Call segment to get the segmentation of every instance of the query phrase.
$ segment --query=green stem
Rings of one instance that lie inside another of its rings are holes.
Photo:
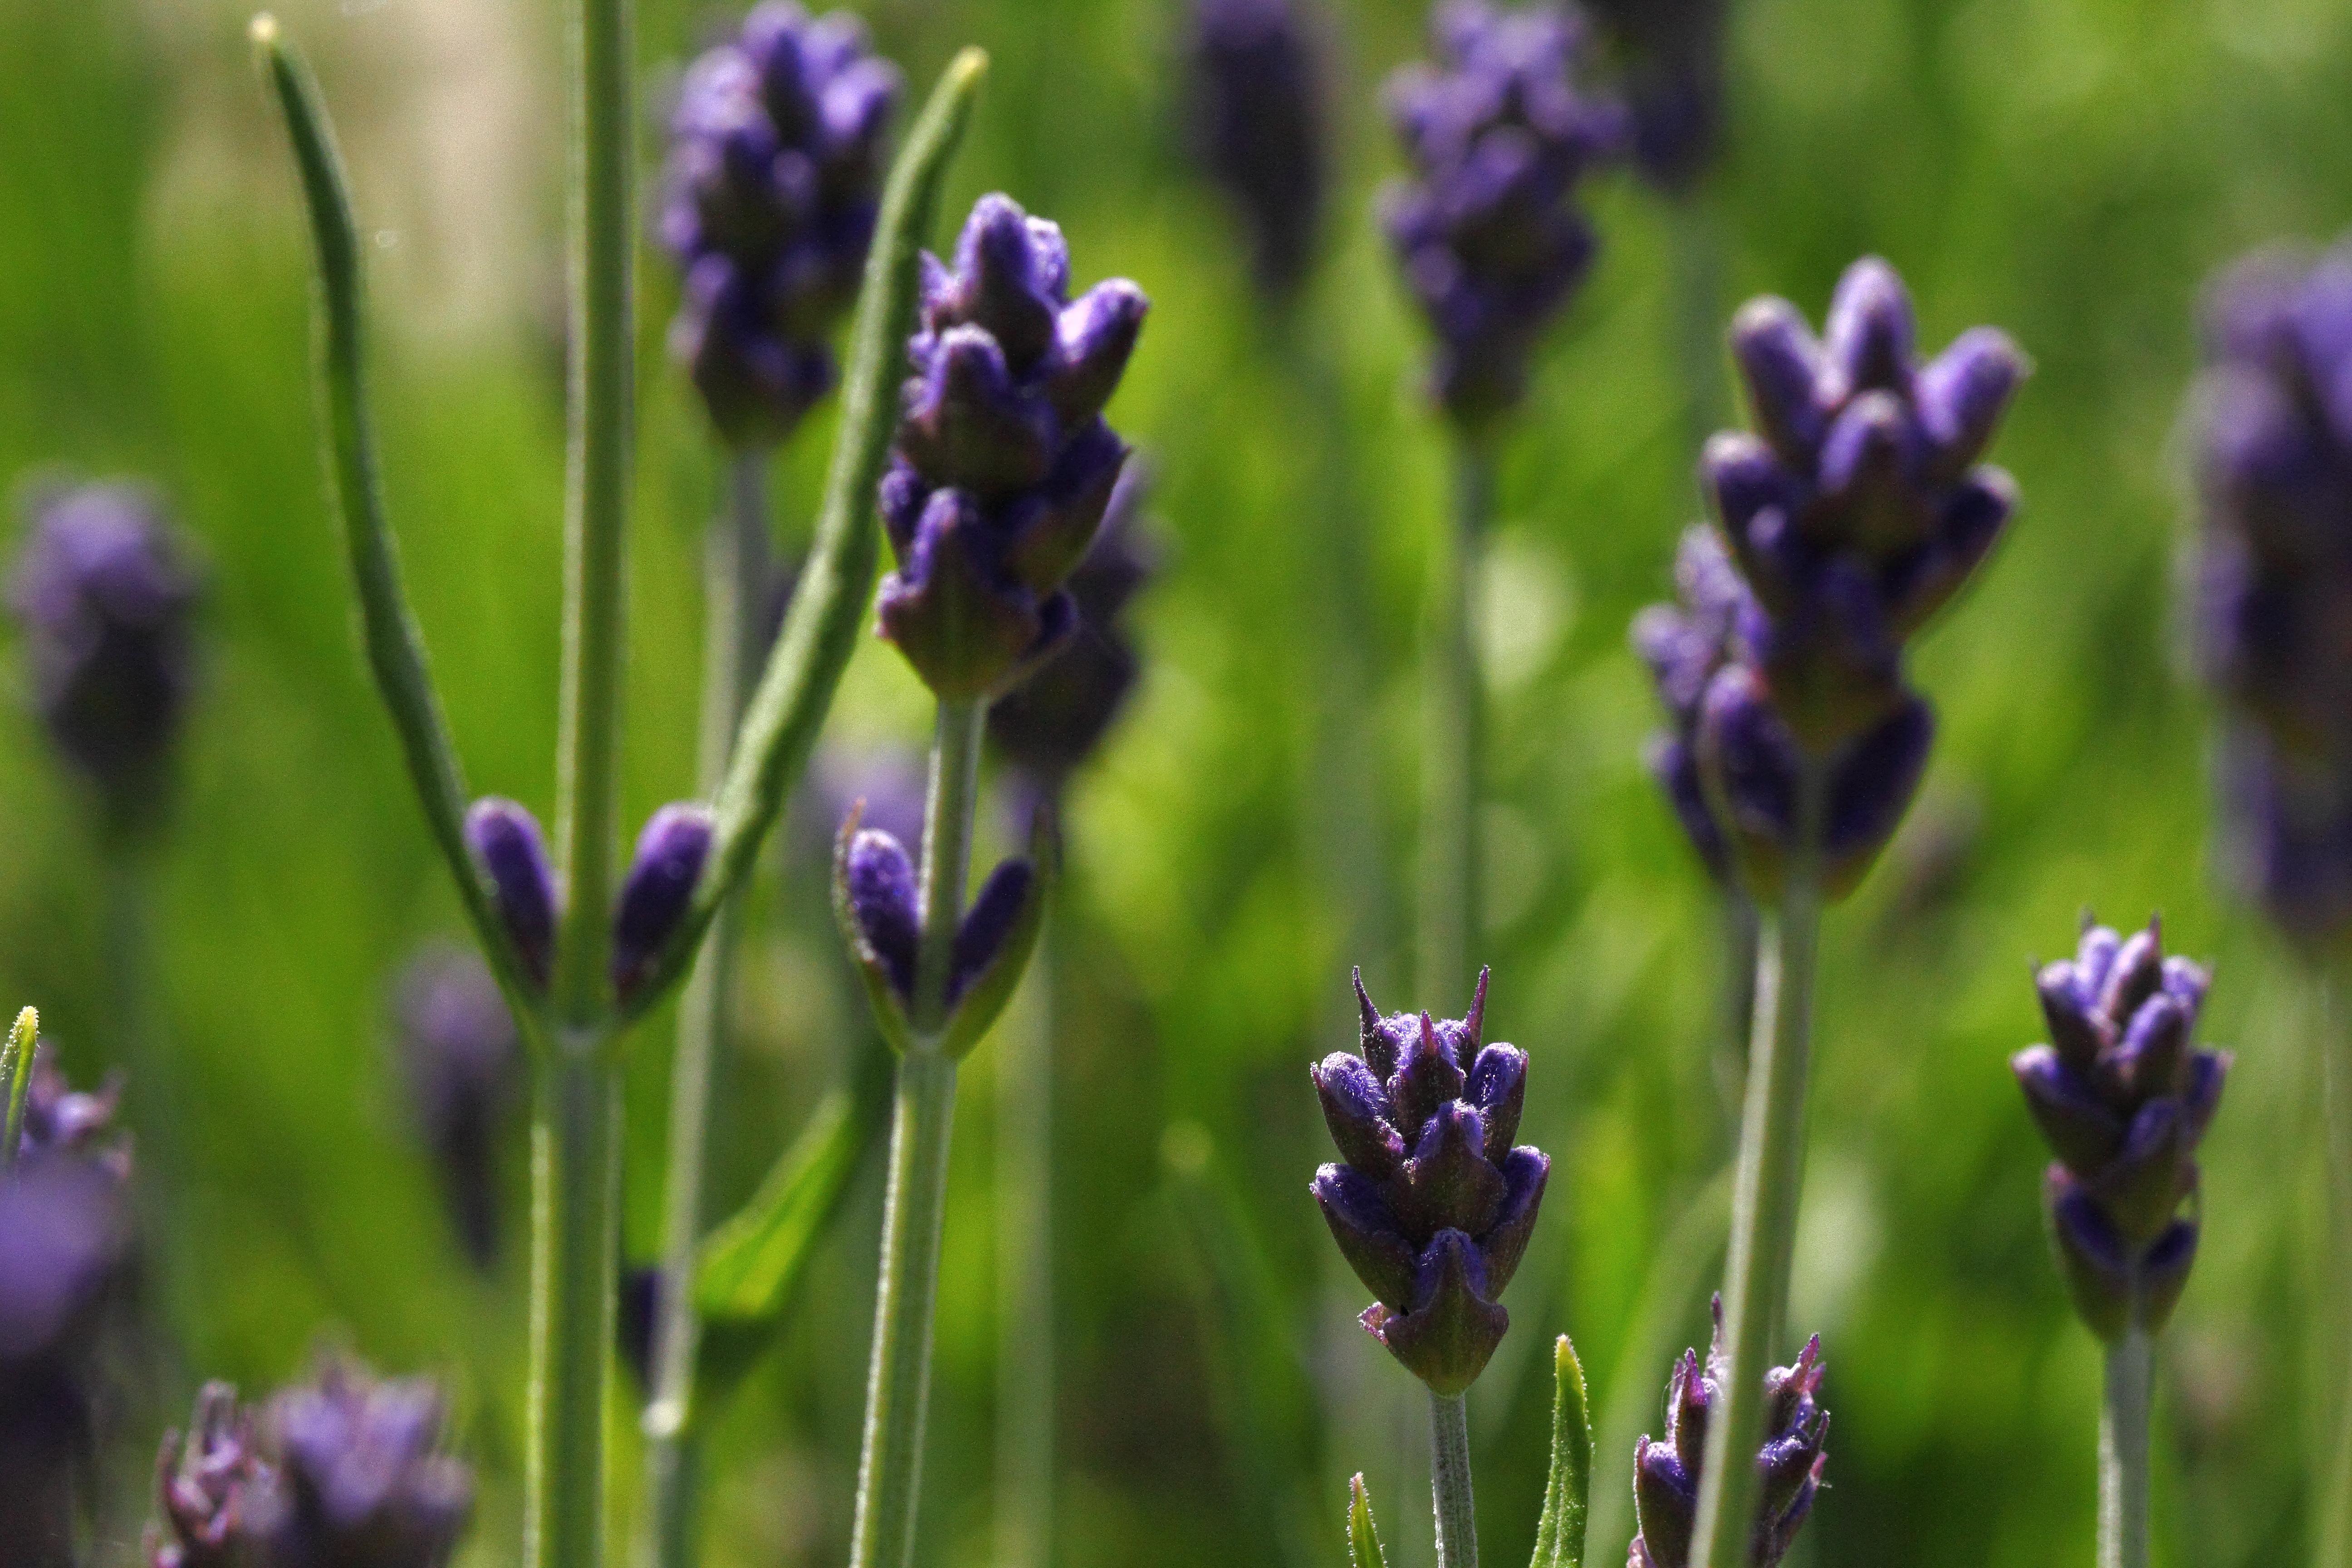
[[[1799,787],[1800,848],[1790,866],[1779,909],[1769,916],[1759,944],[1756,1007],[1734,1187],[1725,1304],[1725,1336],[1729,1351],[1722,1408],[1709,1425],[1692,1559],[1694,1568],[1744,1568],[1756,1504],[1754,1457],[1762,1440],[1762,1387],[1774,1346],[1783,1334],[1801,1181],[1811,1011],[1820,907],[1811,826],[1820,820],[1818,770],[1808,770]]]
[[[1477,1568],[1478,1561],[1465,1394],[1443,1395],[1433,1391],[1430,1395],[1432,1427],[1432,1477],[1438,1568]]]
[[[530,1568],[595,1568],[604,1554],[605,1461],[603,1418],[607,1371],[614,1338],[621,1129],[621,1073],[605,1053],[567,1049],[541,1055],[537,1065],[532,1166],[533,1172],[530,1415],[527,1446],[524,1563]]]
[[[2352,1566],[2352,1036],[2342,1027],[2341,960],[2337,969],[2321,975],[2319,996],[2324,1147],[2329,1226],[2320,1287],[2322,1350],[2315,1359],[2326,1375],[2317,1380],[2334,1397],[2321,1415],[2321,1428],[2329,1435],[2321,1483],[2317,1562],[2326,1568]]]
[[[38,1044],[38,1015],[36,1007],[22,1007],[0,1048],[0,1173],[14,1167],[21,1152],[22,1131],[33,1065]]]
[[[727,1011],[740,910],[732,900],[721,910],[696,959],[681,1000],[672,1068],[663,1256],[653,1385],[642,1423],[647,1444],[653,1561],[660,1568],[692,1568],[698,1558],[698,1434],[693,1396],[700,1325],[694,1300],[694,1275],[707,1216],[706,1163],[715,1082],[728,1037]],[[706,791],[722,780],[745,699],[764,651],[761,636],[771,580],[765,486],[767,467],[760,453],[738,453],[729,469],[729,505],[709,528],[706,542],[704,671],[699,773]]]
[[[2098,1568],[2147,1568],[2149,1558],[2149,1425],[2152,1393],[2152,1338],[2136,1327],[2107,1348],[2099,1448],[2100,1497],[2098,1546]]]
[[[920,920],[912,1021],[916,1040],[899,1063],[852,1555],[852,1568],[906,1568],[912,1562],[956,1075],[956,1063],[939,1046],[947,1020],[947,989],[969,863],[983,707],[980,703],[942,701],[939,708],[929,787],[919,899]]]
[[[1423,774],[1418,986],[1427,1006],[1439,1007],[1457,993],[1466,995],[1472,977],[1472,947],[1480,938],[1479,786],[1481,778],[1483,686],[1475,641],[1478,573],[1493,502],[1494,469],[1491,438],[1468,431],[1456,431],[1453,523],[1433,563],[1424,700]]]
[[[997,1178],[1000,1300],[995,1552],[996,1568],[1047,1568],[1051,1562],[1055,1447],[1055,1355],[1053,1297],[1052,1111],[1054,1079],[1055,924],[1049,916],[1033,958],[1013,1027],[1003,1032],[997,1068]]]
[[[1683,387],[1691,448],[1696,451],[1724,422],[1728,407],[1721,299],[1723,263],[1722,225],[1709,193],[1696,190],[1668,204],[1670,292],[1675,357]]]

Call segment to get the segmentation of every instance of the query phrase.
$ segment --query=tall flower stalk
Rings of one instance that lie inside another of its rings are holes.
[[[1080,630],[1066,581],[1091,547],[1129,452],[1101,416],[1134,348],[1149,305],[1134,284],[1114,279],[1071,300],[1069,256],[1059,228],[992,195],[975,205],[949,265],[926,257],[919,330],[908,338],[903,418],[879,504],[898,565],[879,593],[878,626],[933,693],[937,709],[919,871],[894,836],[845,823],[836,849],[835,906],[886,1037],[900,1053],[852,1559],[855,1568],[907,1568],[913,1548],[957,1064],[983,1037],[1019,981],[1042,921],[1050,866],[1050,817],[1040,812],[1029,859],[1003,862],[966,908],[982,720],[988,705],[1034,674]]]
[[[1675,721],[1653,753],[1663,784],[1704,858],[1731,870],[1765,915],[1759,945],[1754,1020],[1735,1175],[1725,1303],[1727,1357],[1720,1413],[1711,1417],[1693,1563],[1736,1568],[1756,1513],[1754,1468],[1731,1458],[1757,1448],[1764,1371],[1783,1333],[1802,1164],[1813,978],[1822,907],[1853,889],[1891,836],[1916,791],[1932,739],[1932,717],[1902,675],[1903,644],[1961,587],[1997,541],[2016,504],[2008,476],[1977,463],[2026,366],[2007,337],[1988,328],[1967,332],[1930,365],[1917,364],[1911,302],[1892,268],[1872,258],[1854,264],[1838,285],[1822,342],[1786,301],[1759,299],[1739,311],[1730,337],[1758,433],[1722,433],[1707,443],[1701,471],[1717,527],[1685,535],[1677,571],[1683,604],[1645,612],[1635,631]]]
[[[584,0],[572,23],[572,279],[582,334],[574,353],[557,832],[562,879],[551,869],[536,824],[513,802],[478,801],[470,810],[382,512],[364,375],[360,251],[339,159],[307,70],[266,16],[252,27],[257,58],[284,114],[311,222],[321,285],[320,363],[331,486],[343,521],[368,656],[435,837],[534,1058],[532,1342],[524,1557],[528,1568],[595,1568],[605,1531],[604,1408],[614,1334],[620,1058],[627,1026],[682,979],[701,938],[747,870],[809,751],[851,649],[876,564],[874,492],[892,428],[886,365],[914,316],[919,245],[985,63],[975,50],[951,63],[891,177],[866,269],[841,424],[809,571],[740,731],[713,804],[667,806],[647,823],[625,877],[615,878],[615,778],[632,394],[633,101],[629,0]]]

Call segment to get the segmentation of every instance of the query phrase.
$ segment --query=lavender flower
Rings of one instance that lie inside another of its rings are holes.
[[[542,990],[551,978],[560,898],[540,827],[532,814],[518,803],[499,797],[485,797],[469,807],[464,830],[474,858],[491,884],[494,905],[521,962],[525,977]]]
[[[1709,1422],[1714,1407],[1722,1400],[1728,1366],[1722,1350],[1722,1311],[1719,1299],[1715,1305],[1715,1336],[1705,1362],[1687,1349],[1673,1373],[1667,1394],[1667,1438],[1661,1443],[1643,1436],[1637,1443],[1634,1489],[1639,1531],[1631,1547],[1628,1568],[1688,1568]],[[1748,1559],[1753,1568],[1771,1568],[1781,1562],[1815,1500],[1824,1467],[1829,1415],[1816,1402],[1823,1371],[1818,1334],[1809,1341],[1794,1366],[1774,1368],[1765,1376],[1764,1441],[1757,1458],[1758,1510]]]
[[[659,218],[660,236],[686,275],[680,310],[670,331],[673,353],[690,368],[716,429],[734,447],[758,447],[782,440],[836,379],[826,334],[856,292],[877,219],[883,148],[901,89],[896,68],[870,55],[863,25],[845,11],[810,19],[795,4],[770,0],[751,11],[737,37],[698,58],[687,74],[673,124]]]
[[[610,968],[614,989],[625,1002],[650,975],[663,947],[684,916],[714,839],[714,814],[700,803],[675,803],[656,810],[643,829],[616,900]]]
[[[1450,415],[1471,423],[1507,410],[1521,397],[1532,348],[1588,269],[1598,244],[1591,224],[1573,201],[1577,185],[1595,164],[1612,155],[1623,138],[1620,110],[1583,94],[1576,81],[1586,40],[1572,13],[1550,4],[1507,13],[1477,0],[1447,0],[1432,14],[1432,44],[1440,64],[1407,66],[1389,84],[1390,110],[1415,173],[1383,193],[1383,223],[1412,290],[1439,340],[1431,389]]]
[[[128,1147],[110,1131],[117,1094],[73,1092],[44,1052],[34,1064],[17,1161],[0,1172],[0,1543],[22,1543],[27,1563],[68,1562],[77,1513],[87,1511],[92,1492],[100,1348],[110,1316],[123,1300],[132,1267]]]
[[[1717,151],[1723,109],[1723,55],[1728,0],[1587,0],[1588,6],[1601,23],[1619,61],[1630,124],[1630,150],[1635,168],[1656,186],[1672,195],[1686,195],[1703,175]]]
[[[32,534],[16,563],[11,603],[24,632],[34,700],[61,755],[95,787],[111,825],[128,829],[151,817],[160,803],[164,776],[194,687],[195,659],[192,623],[197,584],[156,496],[142,485],[117,482],[38,490],[27,508]]]
[[[2326,938],[2352,923],[2352,660],[2345,657],[2352,621],[2352,238],[2315,259],[2283,252],[2261,252],[2227,271],[2211,292],[2206,312],[2208,368],[2200,383],[2193,424],[2205,524],[2194,584],[2200,661],[2228,707],[2220,771],[2230,861],[2236,879],[2291,933],[2308,942]]]
[[[893,1043],[902,1047],[918,979],[920,922],[915,868],[900,841],[887,832],[863,828],[855,811],[839,831],[835,874],[835,912]],[[970,994],[1018,973],[1034,933],[1043,886],[1032,859],[1011,858],[998,864],[961,918],[954,938],[944,1001],[952,1018]],[[994,996],[980,1018],[963,1021],[956,1037],[969,1048],[1003,1003]]]
[[[167,1436],[160,1463],[160,1523],[148,1533],[148,1556],[154,1568],[438,1568],[449,1560],[471,1514],[473,1484],[468,1468],[440,1451],[446,1411],[440,1392],[426,1380],[378,1380],[355,1362],[330,1357],[310,1383],[279,1392],[257,1422],[226,1384],[209,1385],[198,1399],[191,1442]]]
[[[1091,544],[1129,450],[1100,416],[1139,336],[1149,301],[1132,283],[1114,279],[1070,302],[1068,254],[1058,226],[1029,216],[1007,196],[982,198],[961,233],[952,270],[926,256],[920,329],[908,344],[915,374],[903,387],[904,415],[879,502],[898,565],[880,589],[879,626],[941,700],[965,701],[1001,696],[1075,632],[1076,615],[1062,584]]]
[[[1825,342],[1817,342],[1791,305],[1769,298],[1749,302],[1734,321],[1731,346],[1749,395],[1759,433],[1720,433],[1709,442],[1701,467],[1724,548],[1685,542],[1679,573],[1684,605],[1645,611],[1634,632],[1676,722],[1656,752],[1670,792],[1687,823],[1694,774],[1716,833],[1693,832],[1711,865],[1728,858],[1759,898],[1773,897],[1802,833],[1808,779],[1815,780],[1820,876],[1829,896],[1850,890],[1893,833],[1922,775],[1934,726],[1927,705],[1903,679],[1902,647],[1961,586],[1996,542],[2017,500],[2008,475],[1978,462],[2026,367],[2004,333],[1975,328],[1928,365],[1916,364],[1911,302],[1888,265],[1868,258],[1848,269],[1833,298]]]
[[[1223,186],[1247,228],[1255,279],[1265,297],[1280,302],[1295,295],[1311,267],[1323,213],[1326,174],[1319,43],[1297,0],[1193,0],[1186,45],[1189,129],[1199,163]]]
[[[1363,1326],[1409,1370],[1440,1394],[1459,1394],[1477,1378],[1509,1324],[1498,1300],[1528,1244],[1549,1173],[1549,1157],[1529,1146],[1512,1147],[1524,1100],[1526,1056],[1509,1044],[1481,1045],[1487,976],[1484,971],[1465,1018],[1437,1022],[1428,1013],[1380,1016],[1356,975],[1361,1018],[1360,1055],[1333,1052],[1312,1070],[1326,1120],[1343,1163],[1320,1166],[1310,1188],[1344,1257],[1378,1300],[1362,1315]]]
[[[472,949],[443,941],[426,944],[405,967],[396,987],[398,1042],[414,1114],[434,1161],[451,1221],[471,1263],[487,1272],[496,1260],[500,1228],[496,1163],[503,1135],[517,1109],[520,1044],[512,1016],[488,966]]]
[[[2085,926],[2075,960],[2047,964],[2036,981],[2052,1042],[2020,1052],[2011,1063],[2038,1127],[2059,1158],[2047,1168],[2045,1194],[2057,1254],[2082,1319],[2104,1340],[2162,1329],[2179,1298],[2195,1254],[2199,1224],[2179,1211],[2196,1193],[2200,1173],[2193,1153],[2218,1106],[2231,1058],[2227,1054],[2191,1047],[2190,1037],[2210,980],[2205,971],[2182,958],[2164,958],[2156,921],[2126,941],[2107,927]]]
[[[1098,747],[1123,709],[1140,670],[1138,651],[1119,616],[1152,572],[1138,514],[1148,482],[1141,467],[1124,472],[1112,494],[1096,541],[1066,584],[1076,615],[1076,629],[1069,641],[1027,680],[992,704],[987,714],[988,734],[999,752],[1039,794],[1055,795],[1080,764]]]

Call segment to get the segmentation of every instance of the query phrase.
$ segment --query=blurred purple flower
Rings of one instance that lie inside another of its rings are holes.
[[[1075,631],[1076,615],[1063,584],[1092,543],[1129,450],[1100,416],[1136,344],[1149,301],[1132,283],[1114,279],[1069,301],[1070,261],[1060,230],[999,195],[978,202],[959,240],[952,269],[926,256],[920,327],[908,345],[915,374],[902,388],[903,417],[879,501],[898,568],[883,581],[879,600],[880,634],[896,644],[928,686],[944,700],[997,698],[1033,670]]]
[[[487,964],[472,948],[438,941],[425,944],[408,963],[397,982],[395,1000],[399,1052],[415,1122],[433,1158],[450,1219],[470,1262],[486,1272],[495,1265],[500,1230],[498,1156],[520,1107],[520,1047],[512,1015]]]
[[[11,603],[25,637],[33,700],[60,753],[94,785],[114,826],[134,828],[155,813],[196,677],[193,616],[197,599],[197,581],[154,493],[140,484],[116,482],[36,490],[26,508],[31,533],[16,563]]]
[[[2193,588],[2200,660],[2228,708],[2220,762],[2221,807],[2235,879],[2294,936],[2316,942],[2352,924],[2352,238],[2315,258],[2281,251],[2259,252],[2222,274],[2206,303],[2207,369],[2200,381],[2191,419],[2205,522]]]
[[[2086,925],[2075,960],[2047,964],[2036,981],[2052,1042],[2020,1052],[2011,1063],[2038,1126],[2058,1158],[2046,1171],[2045,1191],[2055,1248],[2081,1317],[2104,1340],[2118,1339],[2130,1328],[2161,1330],[2178,1300],[2195,1254],[2199,1221],[2179,1212],[2196,1194],[2200,1172],[2193,1153],[2218,1106],[2231,1058],[2189,1043],[2210,978],[2186,959],[2163,956],[2158,923],[2124,940],[2110,928]]]
[[[1616,56],[1630,122],[1630,150],[1635,169],[1654,185],[1672,195],[1685,195],[1704,175],[1718,150],[1723,110],[1725,36],[1728,22],[1729,0],[1586,0]]]
[[[1625,134],[1622,110],[1584,94],[1578,82],[1586,39],[1577,16],[1556,4],[1507,12],[1476,0],[1444,0],[1431,16],[1431,39],[1439,64],[1406,66],[1389,83],[1389,110],[1414,170],[1411,179],[1391,184],[1382,195],[1383,224],[1411,289],[1439,340],[1431,379],[1435,398],[1458,420],[1475,421],[1503,412],[1519,401],[1534,345],[1588,269],[1598,243],[1589,220],[1574,203],[1577,185],[1595,165],[1617,153]]]
[[[665,946],[685,915],[713,843],[715,818],[709,807],[699,803],[675,803],[661,807],[648,820],[641,833],[615,904],[610,969],[616,993],[626,1002],[650,975]]]
[[[1438,1021],[1426,1013],[1380,1016],[1356,975],[1361,1018],[1360,1054],[1333,1052],[1312,1071],[1328,1128],[1343,1163],[1321,1165],[1310,1187],[1343,1256],[1378,1299],[1362,1315],[1363,1326],[1412,1373],[1441,1394],[1459,1394],[1477,1378],[1509,1325],[1499,1300],[1530,1239],[1549,1170],[1549,1158],[1534,1147],[1512,1145],[1524,1103],[1527,1058],[1515,1046],[1481,1043],[1487,979],[1484,971],[1465,1018]]]
[[[1637,1444],[1633,1486],[1639,1531],[1631,1547],[1628,1568],[1688,1568],[1710,1416],[1723,1396],[1728,1362],[1723,1352],[1720,1300],[1715,1305],[1715,1336],[1705,1362],[1687,1349],[1672,1375],[1666,1402],[1667,1436],[1662,1443],[1644,1436]],[[1794,1366],[1772,1368],[1765,1377],[1764,1440],[1756,1460],[1759,1493],[1748,1558],[1751,1568],[1775,1568],[1786,1555],[1819,1490],[1830,1416],[1815,1401],[1824,1372],[1818,1334],[1809,1341]]]
[[[887,744],[857,747],[835,744],[821,751],[809,768],[807,791],[794,804],[803,821],[795,824],[793,841],[796,852],[830,859],[838,828],[854,809],[861,810],[861,826],[888,834],[902,844],[919,843],[923,831],[928,784],[927,759],[910,747]]]
[[[1193,0],[1186,41],[1189,132],[1198,162],[1225,191],[1248,230],[1255,278],[1265,296],[1280,302],[1295,295],[1312,267],[1324,209],[1326,176],[1320,40],[1301,0]]]
[[[526,979],[542,990],[551,979],[560,899],[542,834],[534,816],[520,804],[499,796],[477,800],[468,810],[464,828],[472,855],[491,885],[494,905],[520,960]]]
[[[673,353],[689,366],[717,429],[730,446],[757,448],[782,440],[836,378],[826,334],[855,295],[875,225],[885,142],[902,84],[894,66],[871,55],[864,26],[845,11],[813,18],[786,0],[768,0],[750,12],[737,36],[697,58],[686,75],[672,126],[658,216],[659,236],[685,273],[680,310],[670,331]]]

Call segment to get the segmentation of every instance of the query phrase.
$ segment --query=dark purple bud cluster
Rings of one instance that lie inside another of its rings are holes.
[[[154,812],[194,683],[196,580],[153,492],[135,483],[105,483],[37,491],[27,509],[31,534],[16,563],[11,602],[26,637],[28,675],[35,703],[60,753],[95,785],[114,825],[131,827]]]
[[[446,1421],[446,1402],[427,1380],[378,1380],[354,1362],[334,1357],[322,1363],[312,1382],[280,1391],[259,1417],[238,1405],[235,1390],[215,1383],[199,1395],[189,1437],[167,1436],[159,1460],[159,1523],[148,1531],[147,1554],[152,1568],[439,1568],[449,1561],[471,1515],[474,1485],[468,1467],[441,1451]]]
[[[609,978],[620,1001],[628,1003],[656,969],[662,951],[686,914],[716,834],[711,809],[698,803],[674,803],[657,809],[642,830],[615,901]],[[532,985],[543,989],[552,973],[556,931],[562,901],[535,817],[520,803],[487,796],[469,808],[466,831],[475,860],[492,888],[495,904]]]
[[[1661,1443],[1643,1436],[1637,1444],[1634,1490],[1639,1531],[1632,1543],[1628,1568],[1688,1568],[1709,1422],[1724,1395],[1728,1365],[1723,1352],[1721,1304],[1717,1300],[1715,1337],[1704,1363],[1695,1351],[1686,1350],[1672,1375],[1667,1394],[1667,1437]],[[1766,1375],[1763,1422],[1766,1436],[1757,1457],[1758,1502],[1748,1556],[1749,1568],[1772,1568],[1782,1561],[1814,1502],[1825,1465],[1829,1414],[1815,1402],[1824,1372],[1818,1334],[1809,1341],[1794,1365],[1771,1369]]]
[[[2200,1170],[2193,1154],[2218,1105],[2231,1059],[2227,1054],[2192,1047],[2190,1038],[2210,980],[2205,971],[2185,959],[2163,956],[2158,923],[2124,940],[2108,927],[2086,926],[2075,960],[2045,965],[2035,982],[2053,1042],[2020,1052],[2011,1064],[2038,1127],[2058,1157],[2046,1172],[2045,1194],[2057,1254],[2080,1315],[2100,1338],[2114,1341],[2134,1328],[2154,1333],[2167,1321],[2184,1287],[2198,1241],[2198,1222],[2179,1211],[2197,1192]]]
[[[398,979],[395,1002],[400,1055],[418,1129],[432,1154],[452,1223],[470,1261],[486,1271],[496,1262],[499,1231],[498,1156],[519,1101],[520,1041],[506,1001],[483,959],[470,948],[446,942],[430,943],[412,959]]]
[[[914,373],[902,390],[903,416],[879,504],[898,566],[882,584],[879,626],[939,697],[958,701],[995,698],[1021,680],[1076,631],[1076,613],[1062,585],[1091,544],[1129,451],[1100,416],[1123,374],[1149,307],[1142,291],[1123,279],[1103,282],[1071,302],[1068,251],[1057,226],[1030,217],[1005,195],[980,200],[961,234],[952,269],[925,255],[920,328],[908,345]]]
[[[721,438],[736,447],[758,447],[782,440],[835,381],[835,365],[825,338],[841,311],[854,300],[876,223],[884,145],[902,86],[896,68],[871,55],[863,24],[845,11],[813,19],[787,0],[767,0],[749,13],[737,37],[701,56],[688,71],[674,118],[659,222],[660,237],[684,269],[683,299],[670,334],[673,351],[689,368]]]
[[[991,705],[987,717],[988,735],[1001,754],[1037,789],[1053,795],[1099,745],[1123,708],[1140,671],[1139,655],[1120,617],[1127,604],[1145,584],[1152,569],[1139,513],[1148,483],[1144,468],[1137,466],[1123,473],[1112,494],[1097,540],[1065,584],[1076,611],[1077,627],[1066,644],[1028,679]]]
[[[1323,213],[1326,180],[1320,48],[1300,0],[1193,0],[1187,44],[1189,130],[1200,164],[1223,187],[1248,230],[1255,279],[1265,295],[1278,301],[1293,297],[1311,268]]]
[[[1685,540],[1678,574],[1684,604],[1643,612],[1634,633],[1676,722],[1657,751],[1661,772],[1686,821],[1695,782],[1715,831],[1693,834],[1711,864],[1734,863],[1759,897],[1773,898],[1811,812],[1823,889],[1832,898],[1853,888],[1894,831],[1922,775],[1934,729],[1930,711],[1903,679],[1903,646],[1961,586],[1995,544],[2017,500],[2007,474],[1978,462],[2026,368],[2021,354],[1998,330],[1972,329],[1930,364],[1916,363],[1912,304],[1886,263],[1868,258],[1848,269],[1833,297],[1825,341],[1817,342],[1794,307],[1775,298],[1752,300],[1735,319],[1730,343],[1748,391],[1758,433],[1720,433],[1708,443],[1701,467],[1722,545]]]
[[[1320,1166],[1310,1188],[1344,1257],[1378,1300],[1362,1315],[1362,1325],[1411,1372],[1440,1394],[1459,1394],[1479,1376],[1509,1324],[1498,1300],[1521,1259],[1533,1230],[1549,1170],[1549,1157],[1531,1146],[1513,1146],[1524,1102],[1527,1056],[1513,1045],[1481,1043],[1488,976],[1483,970],[1468,1014],[1461,1020],[1433,1020],[1428,1013],[1380,1016],[1356,974],[1361,1018],[1360,1055],[1335,1051],[1311,1072],[1341,1163]]]
[[[1728,19],[1727,0],[1585,0],[1603,26],[1619,63],[1630,125],[1630,152],[1636,170],[1669,195],[1686,195],[1704,175],[1717,151],[1723,110],[1725,34]]]
[[[1573,203],[1577,185],[1596,163],[1615,154],[1624,136],[1622,110],[1583,94],[1577,82],[1586,40],[1577,16],[1554,4],[1506,12],[1476,0],[1445,0],[1433,15],[1430,33],[1437,64],[1407,66],[1389,84],[1389,110],[1414,170],[1411,180],[1393,184],[1383,195],[1383,223],[1410,287],[1439,340],[1431,379],[1435,398],[1458,420],[1475,421],[1507,410],[1520,399],[1533,346],[1588,270],[1598,244],[1590,221]]]
[[[101,1348],[109,1318],[123,1301],[133,1265],[128,1147],[110,1130],[117,1095],[73,1092],[44,1051],[33,1066],[17,1160],[0,1173],[0,1542],[21,1542],[32,1562],[68,1561],[77,1511],[87,1512],[89,1468],[96,1448]]]
[[[2231,710],[2220,762],[2231,859],[2241,881],[2291,933],[2309,941],[2336,935],[2352,922],[2352,239],[2315,259],[2273,251],[2250,258],[2226,273],[2210,296],[2206,331],[2209,367],[2200,384],[2194,427],[2205,523],[2196,581],[2198,644],[2203,666]]]

